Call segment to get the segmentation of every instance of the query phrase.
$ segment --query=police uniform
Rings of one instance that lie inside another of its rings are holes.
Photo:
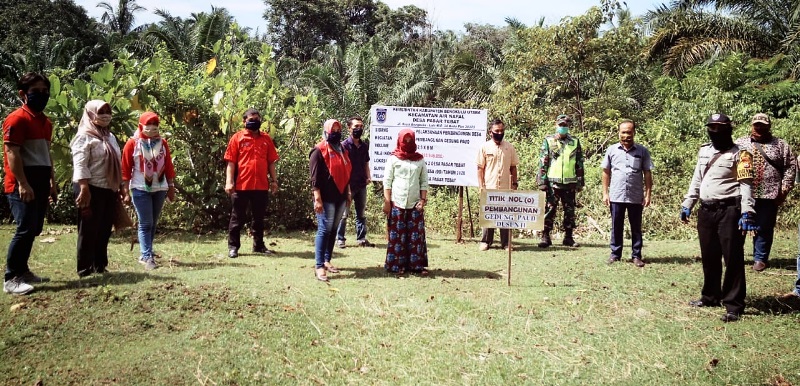
[[[698,153],[698,160],[691,183],[682,205],[690,211],[699,202],[699,209],[697,213],[697,226],[704,276],[704,282],[699,301],[691,302],[695,306],[724,305],[729,314],[739,315],[744,311],[746,291],[743,248],[745,237],[739,227],[739,220],[743,213],[753,213],[755,203],[751,193],[752,171],[752,154],[734,145],[726,151],[718,151],[709,143],[702,146]],[[722,275],[722,261],[723,257],[726,268],[723,279]]]

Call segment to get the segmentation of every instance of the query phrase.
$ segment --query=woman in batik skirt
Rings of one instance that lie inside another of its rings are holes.
[[[427,277],[428,258],[425,232],[424,211],[427,201],[428,182],[427,167],[422,154],[418,153],[413,129],[404,129],[399,132],[396,149],[387,161],[384,180],[384,198],[383,211],[388,217],[388,241],[385,268],[388,272],[399,274],[413,272]]]

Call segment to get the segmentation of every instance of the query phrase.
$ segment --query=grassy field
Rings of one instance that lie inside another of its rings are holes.
[[[313,235],[307,232],[268,237],[272,249],[280,252],[274,257],[250,255],[245,247],[239,259],[227,259],[224,234],[198,236],[176,232],[157,236],[156,247],[162,268],[145,273],[130,248],[129,234],[112,239],[110,273],[79,279],[74,271],[76,233],[70,228],[52,228],[36,241],[31,266],[35,273],[54,279],[26,297],[0,296],[0,384],[99,385],[404,384],[603,384],[626,385],[677,384],[800,384],[800,303],[780,301],[776,296],[789,290],[795,276],[796,232],[779,233],[773,252],[773,268],[759,274],[748,269],[748,308],[742,321],[725,325],[719,319],[723,309],[695,309],[686,302],[699,296],[702,275],[695,240],[645,242],[645,268],[639,269],[626,262],[606,266],[607,241],[579,239],[583,246],[575,251],[557,246],[542,252],[532,239],[519,240],[513,258],[512,287],[506,285],[507,253],[496,248],[479,254],[475,241],[456,245],[452,237],[430,237],[431,277],[387,275],[382,268],[384,253],[379,235],[371,237],[380,247],[337,249],[334,263],[342,269],[327,286],[313,278]],[[0,246],[4,252],[13,229],[1,227]]]

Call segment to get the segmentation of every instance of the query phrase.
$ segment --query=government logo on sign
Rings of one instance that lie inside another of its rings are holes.
[[[386,121],[387,115],[387,109],[376,109],[376,118],[378,123],[383,123]]]

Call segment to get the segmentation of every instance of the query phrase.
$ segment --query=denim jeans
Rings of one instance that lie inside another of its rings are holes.
[[[773,199],[756,199],[754,208],[756,212],[755,216],[756,224],[760,227],[758,232],[753,238],[753,257],[754,261],[768,262],[773,241],[774,233],[774,229],[776,222],[778,207]]]
[[[154,257],[153,246],[153,241],[155,236],[157,223],[166,198],[167,192],[163,191],[148,192],[143,190],[135,189],[131,189],[132,200],[138,217],[138,238],[141,253],[140,260],[146,260]]]
[[[356,241],[362,241],[366,240],[367,231],[366,224],[366,217],[365,212],[367,196],[367,188],[365,187],[360,189],[351,189],[353,203],[355,207],[356,215],[355,221],[356,223]],[[345,212],[338,226],[337,235],[337,240],[346,241],[346,224],[350,212],[350,208],[346,206]]]
[[[329,262],[331,259],[336,238],[334,231],[334,227],[340,222],[346,207],[346,200],[339,203],[331,202],[323,202],[323,213],[317,213],[318,228],[315,240],[315,252],[316,268],[322,268],[325,262]]]
[[[46,211],[48,207],[49,191],[40,189],[34,190],[35,200],[26,203],[21,200],[17,188],[11,193],[7,195],[9,205],[17,226],[15,233],[12,237],[8,248],[4,281],[10,280],[29,271],[28,263],[35,237],[39,235],[43,228]]]
[[[610,206],[612,221],[612,226],[610,246],[611,250],[611,256],[618,260],[622,257],[624,233],[625,212],[627,211],[631,233],[632,245],[631,259],[642,258],[642,248],[643,244],[642,227],[642,222],[643,204],[623,203],[612,202]]]

